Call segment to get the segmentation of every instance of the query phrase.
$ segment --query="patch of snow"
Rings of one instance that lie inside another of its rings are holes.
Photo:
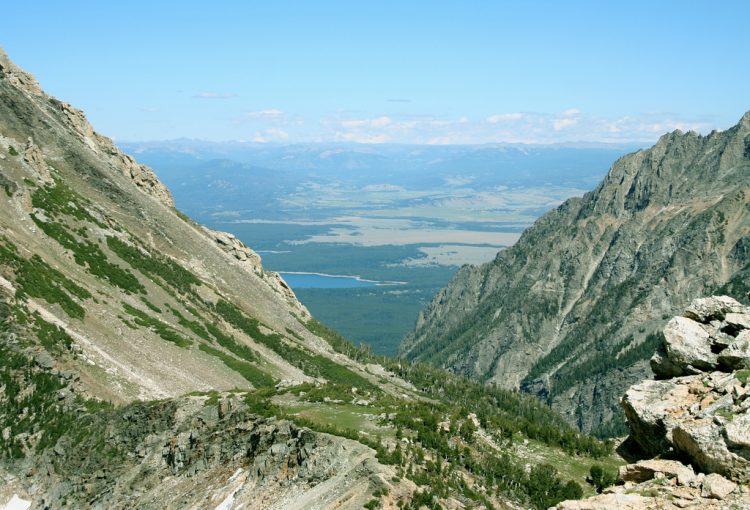
[[[14,494],[8,503],[6,503],[2,510],[29,510],[31,506],[31,501],[25,500],[21,498],[16,494]]]
[[[215,509],[216,510],[231,510],[235,500],[235,492],[231,492]]]

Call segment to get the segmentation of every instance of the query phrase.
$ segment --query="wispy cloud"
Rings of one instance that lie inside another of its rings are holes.
[[[204,99],[228,99],[238,97],[237,93],[223,93],[207,91],[202,91],[192,96],[193,98]]]
[[[269,108],[261,110],[244,112],[234,118],[235,123],[240,124],[247,122],[260,123],[265,123],[291,125],[301,125],[304,123],[304,119],[299,116],[290,115],[280,109],[274,108]]]
[[[285,117],[285,113],[279,109],[272,108],[256,111],[247,112],[242,115],[243,118],[248,119],[278,120]]]
[[[461,126],[470,124],[470,119],[465,116],[451,118],[426,115],[404,116],[382,115],[374,117],[360,117],[356,118],[335,116],[321,119],[320,124],[325,130],[321,139],[333,139],[339,141],[351,141],[361,143],[416,143],[425,143],[436,138],[441,133],[447,130],[459,130]]]
[[[278,142],[283,142],[289,140],[289,134],[285,131],[281,129],[275,128],[270,128],[260,132],[256,133],[252,140],[259,143]]]
[[[578,120],[570,118],[563,118],[559,119],[553,120],[552,124],[554,131],[559,131],[563,129],[571,126],[575,126],[578,122]]]
[[[387,116],[380,116],[380,117],[368,119],[348,119],[340,121],[341,126],[345,128],[359,128],[363,127],[380,128],[387,126],[393,123],[392,119]]]
[[[512,113],[508,113],[498,114],[492,115],[486,118],[486,121],[491,124],[494,124],[504,122],[515,121],[523,119],[523,113],[514,112]]]
[[[649,112],[620,116],[599,116],[572,107],[556,112],[499,112],[475,118],[464,115],[401,114],[392,112],[367,116],[356,112],[337,110],[314,121],[280,109],[271,107],[241,113],[233,119],[238,133],[244,131],[246,139],[258,142],[332,142],[438,144],[467,144],[512,143],[542,144],[576,142],[589,143],[653,143],[661,134],[675,130],[707,132],[716,127],[712,118],[684,116],[668,113]]]
[[[139,108],[139,111],[146,113],[155,113],[160,112],[160,109],[156,107],[143,107]]]
[[[334,141],[340,141],[353,142],[367,144],[375,144],[391,142],[392,141],[387,134],[372,134],[357,132],[337,132],[334,137]]]

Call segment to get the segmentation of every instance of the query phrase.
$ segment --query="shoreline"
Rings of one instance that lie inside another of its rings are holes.
[[[371,283],[377,286],[386,286],[405,285],[409,282],[397,281],[379,281],[362,278],[360,275],[337,275],[315,272],[291,271],[276,271],[282,276],[286,274],[295,275],[308,275],[325,277],[330,278],[344,278],[366,283]]]

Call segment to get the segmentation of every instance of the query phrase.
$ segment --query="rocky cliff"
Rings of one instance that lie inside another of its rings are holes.
[[[463,267],[420,315],[414,331],[405,338],[400,352],[409,359],[429,362],[492,384],[521,389],[542,397],[584,431],[617,432],[622,421],[616,398],[631,384],[650,374],[648,359],[661,338],[659,333],[668,318],[688,304],[692,296],[723,291],[742,298],[748,289],[750,229],[750,111],[734,128],[704,136],[678,131],[662,136],[654,147],[618,159],[597,189],[581,198],[572,198],[537,221],[512,248],[500,252],[494,261],[479,267]]]
[[[613,508],[639,509],[652,508],[668,509],[685,508],[750,508],[750,344],[750,308],[724,295],[694,300],[681,316],[671,319],[664,330],[664,341],[651,361],[658,380],[645,380],[631,387],[621,400],[631,431],[630,438],[649,459],[619,468],[618,485],[605,489],[603,495],[583,501],[562,502],[557,508],[603,510]]]

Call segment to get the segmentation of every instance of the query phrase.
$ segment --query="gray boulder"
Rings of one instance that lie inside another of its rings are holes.
[[[37,365],[43,369],[48,370],[52,369],[54,366],[54,359],[48,352],[44,351],[39,351],[34,356],[34,360]]]
[[[650,366],[655,375],[660,379],[666,379],[679,376],[683,374],[683,367],[678,364],[673,362],[669,357],[663,344],[659,346],[657,351],[650,360]]]
[[[639,483],[654,479],[657,475],[657,473],[661,473],[667,477],[676,479],[678,484],[683,485],[689,485],[696,477],[692,468],[674,460],[651,459],[640,461],[634,464],[623,465],[619,468],[618,479],[619,482],[632,482]]]
[[[750,314],[742,313],[729,313],[725,315],[724,321],[727,326],[733,330],[739,331],[744,330],[750,330]]]
[[[684,316],[699,322],[707,323],[713,320],[724,320],[727,313],[743,313],[747,311],[747,308],[729,296],[712,296],[710,297],[695,299],[684,313]]]
[[[743,330],[731,344],[721,351],[718,357],[718,362],[724,367],[732,370],[736,370],[744,368],[750,368],[750,330]]]
[[[710,474],[703,479],[702,487],[702,491],[701,495],[704,497],[723,500],[724,499],[737,489],[737,485],[729,480],[728,480],[720,475],[714,474]]]
[[[717,356],[711,350],[711,344],[709,340],[709,333],[698,323],[686,317],[674,317],[666,326],[664,330],[666,354],[673,365],[681,369],[682,374],[694,374],[700,371],[711,370],[718,366]]]
[[[645,452],[653,456],[672,450],[672,430],[680,423],[673,416],[673,410],[688,407],[693,403],[688,385],[676,380],[659,381],[647,380],[630,388],[622,398],[621,403],[631,430],[631,436]]]

